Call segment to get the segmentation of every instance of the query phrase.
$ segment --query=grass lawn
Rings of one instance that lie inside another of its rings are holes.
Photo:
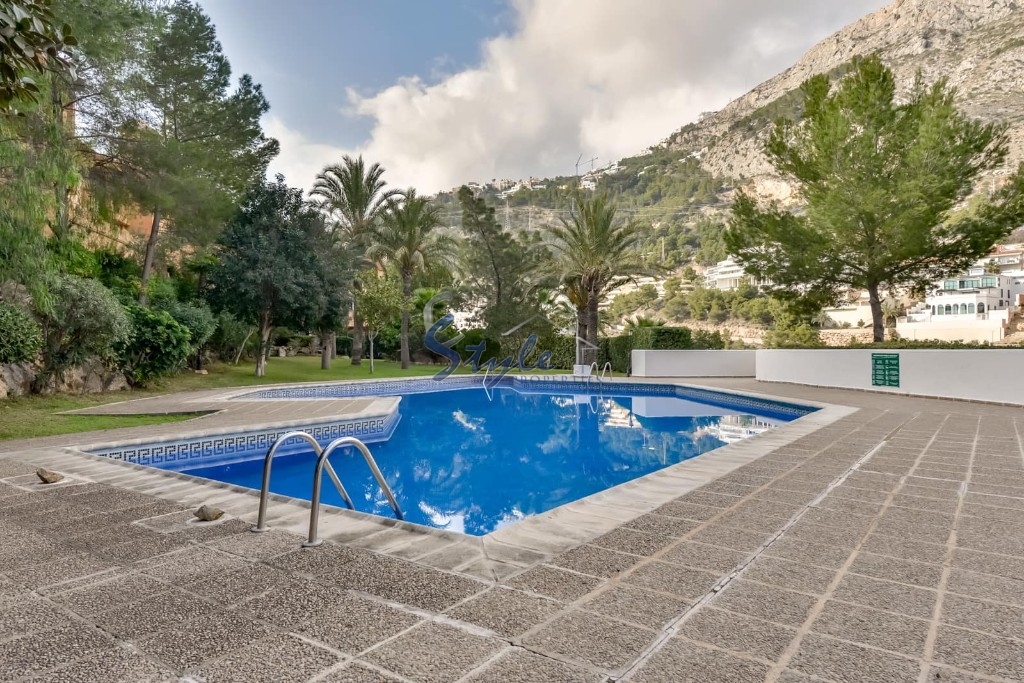
[[[218,364],[209,367],[207,376],[186,372],[163,380],[144,390],[116,392],[103,394],[32,396],[0,400],[0,441],[127,427],[141,426],[186,420],[192,415],[146,416],[117,416],[61,415],[56,413],[114,402],[177,392],[265,384],[301,382],[316,382],[408,376],[428,376],[437,372],[441,366],[418,365],[403,371],[399,363],[390,361],[375,361],[375,371],[371,376],[367,360],[359,366],[352,366],[348,358],[336,358],[330,371],[321,370],[319,357],[300,356],[268,359],[265,378],[254,377],[255,362],[242,363],[237,366]]]

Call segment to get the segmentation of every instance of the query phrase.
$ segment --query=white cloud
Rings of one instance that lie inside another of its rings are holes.
[[[649,147],[703,112],[715,109],[796,61],[812,44],[857,17],[882,5],[881,0],[723,0],[645,0],[641,4],[610,0],[512,0],[518,19],[514,33],[485,41],[479,66],[448,76],[433,84],[409,77],[371,96],[348,92],[353,113],[373,119],[371,137],[356,151],[385,166],[391,185],[416,187],[423,193],[449,188],[467,181],[569,174],[579,153],[606,163]],[[345,151],[315,143],[289,130],[280,120],[270,118],[267,131],[281,140],[282,154],[271,169],[284,171],[292,184],[308,185],[323,165],[338,160]]]

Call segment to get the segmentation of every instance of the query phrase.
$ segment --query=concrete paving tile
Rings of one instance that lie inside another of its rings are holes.
[[[777,488],[773,486],[762,490],[755,494],[754,500],[765,500],[781,502],[794,505],[805,505],[809,503],[819,495],[820,491],[795,491],[779,487]]]
[[[927,673],[927,679],[928,683],[987,683],[992,680],[985,677],[985,679],[953,669],[942,666],[932,666]]]
[[[204,542],[226,537],[242,534],[250,534],[251,525],[238,519],[230,519],[221,521],[189,523],[181,529],[168,535],[176,538],[189,540],[195,542]]]
[[[0,640],[8,637],[42,631],[60,626],[69,622],[70,618],[69,614],[46,601],[30,595],[24,597],[13,599],[5,604],[0,612]]]
[[[278,584],[267,591],[243,603],[238,607],[248,611],[258,618],[284,628],[291,630],[308,621],[341,614],[344,606],[350,603],[351,597],[345,590],[319,581],[305,581],[297,579]]]
[[[938,662],[948,664],[973,672],[990,676],[999,676],[1012,680],[1024,680],[1024,647],[1020,641],[1007,639],[948,626],[940,626],[935,645],[934,659]]]
[[[103,546],[92,551],[100,557],[120,563],[129,563],[152,558],[184,548],[186,543],[178,539],[155,534],[143,539],[134,539],[123,543]]]
[[[897,495],[893,498],[892,505],[898,507],[903,508],[923,510],[928,510],[940,513],[945,513],[949,514],[955,512],[957,505],[957,498],[943,499],[929,498],[920,496],[908,495],[902,493]]]
[[[280,555],[267,560],[268,564],[282,570],[307,574],[323,578],[332,578],[344,571],[343,567],[348,564],[372,556],[368,551],[354,549],[344,546],[324,543],[320,547],[295,549],[288,553]],[[260,534],[256,534],[257,540]]]
[[[741,502],[742,498],[721,493],[712,493],[704,491],[694,491],[677,499],[678,502],[721,508],[729,508]]]
[[[209,547],[250,559],[257,560],[267,560],[300,549],[302,538],[277,530],[271,529],[262,533],[238,534],[210,541],[206,543]]]
[[[848,574],[842,580],[833,594],[834,599],[889,611],[928,620],[932,617],[937,596],[936,591],[856,575]]]
[[[581,606],[585,610],[627,621],[652,629],[660,629],[664,624],[682,614],[691,601],[625,584],[618,584],[598,593]]]
[[[219,612],[204,616],[184,624],[174,624],[166,630],[135,641],[140,649],[179,670],[193,668],[207,660],[246,646],[270,634],[273,628],[249,618],[243,614],[230,612]]]
[[[698,641],[739,653],[771,660],[778,659],[795,636],[797,630],[777,624],[708,607],[703,607],[682,624],[679,630],[679,635],[693,641]]]
[[[574,601],[591,592],[601,583],[600,579],[546,566],[540,566],[531,569],[506,581],[506,585],[563,601]]]
[[[948,591],[961,594],[966,596],[1007,603],[1019,606],[1024,606],[1024,582],[993,575],[977,573],[958,569],[953,569],[950,574],[947,586]]]
[[[109,561],[101,559],[89,554],[78,552],[50,559],[42,563],[26,565],[18,572],[17,577],[20,584],[33,589],[39,589],[53,586],[76,580],[103,572],[116,566]]]
[[[901,559],[938,564],[944,564],[947,552],[946,545],[939,543],[929,543],[904,536],[876,533],[872,533],[862,546],[863,550],[879,555],[884,555]]]
[[[982,552],[961,548],[957,548],[954,553],[953,564],[957,568],[1006,577],[1024,581],[1024,558]]]
[[[830,496],[870,503],[883,503],[889,498],[889,491],[880,491],[855,487],[844,483],[836,487],[830,494]],[[905,487],[900,491],[905,493]]]
[[[917,541],[939,545],[944,545],[950,536],[951,527],[936,526],[912,522],[904,522],[889,518],[881,518],[875,528],[875,533],[888,535],[899,538],[912,538]]]
[[[37,467],[16,460],[0,457],[0,478],[15,477],[21,475],[35,474]]]
[[[535,654],[520,648],[510,648],[486,668],[467,679],[467,683],[536,683],[542,681],[546,683],[596,683],[604,679],[603,675]]]
[[[798,626],[802,624],[816,601],[815,597],[740,580],[735,580],[713,598],[712,606],[769,621],[792,626]]]
[[[753,486],[727,482],[716,480],[699,488],[698,491],[724,494],[743,497],[752,494],[756,491],[757,487]]]
[[[352,662],[322,678],[317,679],[319,683],[401,683],[401,680],[370,665],[360,662]]]
[[[372,646],[415,625],[421,618],[392,607],[354,596],[342,594],[332,601],[329,609],[318,608],[310,614],[310,618],[293,628],[297,633],[335,649],[355,655]]]
[[[204,575],[192,577],[189,581],[180,582],[178,587],[206,599],[225,605],[235,604],[264,593],[276,586],[286,583],[291,580],[287,573],[265,565],[245,563],[236,570],[229,571],[225,569],[212,571]]]
[[[786,535],[803,540],[820,544],[851,548],[856,547],[862,540],[866,532],[865,528],[845,528],[815,524],[802,520],[796,523],[786,531]]]
[[[748,553],[701,543],[686,541],[671,548],[661,559],[666,562],[686,566],[693,568],[714,571],[724,574],[733,571],[736,567],[747,559]]]
[[[340,662],[341,658],[330,651],[289,635],[273,635],[204,665],[196,671],[197,676],[206,683],[236,683],[241,680],[250,683],[301,683]]]
[[[947,594],[944,599],[940,619],[944,622],[955,626],[972,629],[1010,638],[1024,638],[1024,607],[1017,607],[968,598],[953,594]]]
[[[757,549],[769,538],[769,534],[765,532],[747,530],[716,524],[707,525],[690,537],[689,540],[727,548],[749,553]]]
[[[463,576],[444,572],[405,561],[378,555],[371,555],[365,558],[354,561],[337,569],[336,573],[327,579],[332,585],[370,593],[386,600],[393,601],[432,611],[440,611],[485,589],[486,584]]]
[[[852,551],[848,548],[817,544],[784,535],[767,547],[764,553],[767,556],[772,556],[815,565],[826,568],[839,568],[845,563]]]
[[[688,533],[700,525],[696,521],[650,513],[636,518],[626,523],[624,527],[667,537],[679,537]]]
[[[841,497],[830,494],[817,504],[817,507],[825,510],[829,510],[841,513],[850,513],[860,515],[875,515],[880,511],[882,503],[856,500],[854,499]]]
[[[1024,527],[1018,525],[1008,524],[1002,521],[971,517],[961,517],[958,522],[958,532],[956,541],[958,546],[974,550],[1011,555],[1024,558]]]
[[[815,635],[809,633],[803,640],[798,651],[789,666],[799,672],[842,683],[857,683],[869,681],[873,683],[905,683],[916,681],[921,668],[916,660]]]
[[[998,507],[1008,509],[1024,510],[1024,498],[1018,498],[977,493],[972,492],[965,495],[965,504],[978,505],[982,505],[990,507]]]
[[[4,642],[0,650],[0,680],[11,681],[28,675],[41,673],[50,669],[70,663],[78,659],[91,657],[100,653],[108,654],[114,647],[113,641],[106,637],[97,629],[78,623],[70,623],[41,633],[29,634],[20,634],[15,639]]]
[[[89,616],[166,591],[168,587],[164,584],[144,575],[136,573],[129,573],[114,576],[76,589],[50,594],[50,599],[82,615]]]
[[[755,683],[764,680],[770,668],[764,664],[738,658],[721,651],[708,649],[679,639],[672,639],[650,657],[630,680],[635,683]]]
[[[561,554],[550,560],[550,564],[582,573],[605,578],[610,578],[632,567],[643,560],[641,557],[622,553],[591,545],[583,545]]]
[[[654,561],[642,566],[629,575],[625,580],[628,584],[652,590],[670,593],[691,600],[695,600],[710,591],[719,581],[721,577],[719,573],[693,569],[666,563]]]
[[[849,571],[862,575],[928,588],[934,588],[938,586],[942,571],[941,566],[883,556],[861,551],[852,564]]]
[[[911,484],[907,484],[899,489],[899,494],[945,501],[954,503],[959,499],[959,494],[957,490],[941,489]]]
[[[444,683],[459,679],[505,646],[499,641],[474,635],[448,625],[426,622],[420,626],[377,648],[366,654],[363,659],[416,681]]]
[[[95,623],[108,632],[120,638],[134,639],[167,628],[172,625],[209,614],[216,610],[213,606],[194,597],[175,590],[148,596],[132,603],[99,613],[92,619]]]
[[[68,666],[28,679],[35,683],[81,683],[93,682],[114,683],[175,683],[181,680],[179,676],[171,670],[160,666],[133,650],[125,647],[115,647],[114,649],[84,658]]]
[[[823,610],[811,625],[813,631],[843,639],[892,651],[914,657],[922,657],[929,628],[928,621],[901,616],[865,607],[856,606],[836,601],[828,601]]]
[[[447,612],[450,617],[486,628],[507,638],[516,637],[548,619],[563,607],[560,603],[518,591],[500,587],[496,587],[457,606]]]
[[[762,534],[766,538],[782,529],[789,521],[791,517],[751,512],[745,512],[738,509],[727,513],[719,519],[718,523],[745,530]]]
[[[1021,525],[1024,524],[1024,509],[1017,509],[965,503],[962,509],[962,513],[966,515],[1004,521],[1011,524]]]
[[[722,513],[722,509],[720,508],[683,502],[677,500],[665,504],[654,510],[654,513],[664,516],[668,516],[697,521],[706,521],[717,515]]]
[[[763,583],[800,592],[815,594],[823,594],[835,575],[834,571],[802,563],[789,561],[784,559],[762,556],[757,559],[743,572],[742,576],[745,580]]]
[[[605,670],[616,670],[624,666],[638,655],[656,637],[654,631],[624,624],[604,617],[585,612],[569,612],[523,638],[523,643],[534,649],[567,658]]]
[[[976,483],[971,482],[969,486],[969,492],[1003,496],[1024,499],[1024,487],[1016,487],[992,484]]]
[[[201,546],[191,546],[181,551],[152,558],[140,565],[141,571],[147,575],[169,584],[185,584],[193,582],[196,578],[230,572],[244,568],[247,563],[243,559]]]
[[[592,545],[635,555],[646,556],[653,555],[676,540],[671,537],[642,532],[620,527],[591,541]]]

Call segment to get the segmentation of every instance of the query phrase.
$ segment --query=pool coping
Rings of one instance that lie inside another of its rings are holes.
[[[319,532],[320,538],[405,559],[439,569],[461,572],[494,582],[604,534],[637,517],[853,413],[858,408],[801,400],[783,399],[786,403],[806,406],[817,410],[783,425],[516,522],[484,536],[472,536],[331,506],[322,505]],[[19,459],[55,469],[80,481],[96,481],[196,507],[204,503],[220,507],[233,517],[254,521],[258,505],[259,491],[88,453],[83,449],[109,447],[109,442],[18,452]],[[273,493],[269,497],[267,518],[271,527],[306,536],[310,502]],[[616,378],[609,381],[679,386],[750,398],[776,400],[771,394],[715,388],[664,378]],[[184,439],[239,431],[239,426],[184,433]],[[397,409],[399,397],[383,397],[357,414],[368,414],[378,401]],[[276,423],[276,428],[302,426],[303,420]],[[151,442],[152,438],[117,442],[128,445]],[[251,425],[250,429],[265,429],[267,425]],[[338,417],[348,419],[357,413],[347,413]]]

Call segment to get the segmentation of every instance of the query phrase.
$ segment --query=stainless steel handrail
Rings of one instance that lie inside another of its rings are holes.
[[[608,377],[613,377],[613,372],[611,364],[609,360],[604,366],[601,371],[601,375],[602,381],[605,377],[605,372],[608,371]]]
[[[301,545],[305,547],[315,547],[321,544],[323,540],[318,537],[318,526],[320,506],[320,496],[323,468],[329,467],[328,458],[338,447],[353,446],[361,452],[378,484],[389,502],[397,518],[401,520],[404,516],[390,488],[379,469],[372,455],[364,443],[355,437],[342,437],[332,442],[319,454],[314,474],[308,539]]]
[[[306,432],[300,431],[292,431],[282,435],[271,445],[265,457],[260,498],[257,525],[250,530],[258,534],[267,531],[266,518],[272,460],[278,449],[283,443],[294,438],[300,438],[310,443],[315,455],[320,456],[322,452],[320,445],[313,436]],[[333,468],[328,463],[327,471],[337,489],[348,507],[354,509],[352,501]]]
[[[591,378],[597,379],[599,383],[602,383],[602,379],[599,374],[600,372],[597,362],[596,361],[591,364],[589,375],[588,373],[587,378],[587,382],[589,386]]]

